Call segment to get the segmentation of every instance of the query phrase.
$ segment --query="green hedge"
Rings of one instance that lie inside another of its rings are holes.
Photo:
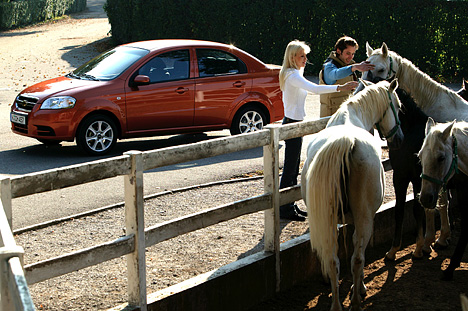
[[[281,64],[285,47],[289,41],[296,39],[308,41],[312,49],[309,59],[314,64],[307,67],[307,73],[317,74],[333,46],[337,38],[344,34],[354,37],[361,45],[354,60],[361,61],[365,59],[365,42],[367,41],[375,48],[386,42],[389,48],[415,63],[420,69],[439,80],[445,79],[460,82],[462,77],[468,77],[468,33],[466,29],[468,21],[468,1],[412,0],[371,0],[357,1],[301,0],[265,0],[259,1],[239,0],[107,0],[105,7],[112,29],[112,35],[116,44],[149,39],[172,38],[190,38],[232,43],[269,63]]]
[[[67,14],[81,11],[86,8],[87,0],[18,0],[14,1],[4,0],[0,0],[0,30],[4,30],[32,24],[48,20]]]

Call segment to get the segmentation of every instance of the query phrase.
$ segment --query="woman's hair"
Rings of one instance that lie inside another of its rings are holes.
[[[310,52],[310,47],[306,43],[302,41],[294,40],[289,43],[286,48],[282,65],[279,75],[279,81],[281,90],[282,90],[286,79],[287,78],[286,73],[288,69],[292,68],[296,69],[300,69],[295,62],[295,57],[297,53],[303,51],[307,54]]]
[[[338,49],[342,51],[346,49],[349,46],[356,47],[356,51],[359,47],[358,44],[356,40],[348,36],[344,36],[340,38],[339,38],[336,43],[334,49],[336,51]]]

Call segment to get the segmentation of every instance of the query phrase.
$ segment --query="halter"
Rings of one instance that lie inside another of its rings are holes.
[[[389,54],[390,65],[390,69],[387,75],[386,81],[387,80],[389,80],[395,76],[396,72],[393,68],[393,60],[391,56]]]
[[[450,168],[445,177],[441,180],[434,178],[424,174],[421,174],[420,178],[427,180],[436,184],[442,186],[443,190],[446,191],[448,180],[450,179],[452,172],[455,172],[455,174],[459,173],[458,164],[457,139],[456,141],[455,135],[452,135],[453,141],[453,149],[452,162]]]
[[[387,91],[387,92],[389,99],[389,104],[391,108],[395,118],[396,122],[395,126],[391,129],[387,135],[384,135],[379,124],[382,121],[386,114],[387,110],[386,109],[382,117],[375,125],[382,140],[383,139],[388,139],[394,136],[397,132],[401,124],[400,120],[399,120],[397,112],[391,98],[390,92]]]

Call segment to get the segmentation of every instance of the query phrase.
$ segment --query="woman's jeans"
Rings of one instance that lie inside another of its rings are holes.
[[[286,140],[285,141],[285,156],[282,176],[280,182],[280,189],[297,185],[297,179],[299,172],[300,158],[301,154],[302,142],[302,137],[298,137]],[[285,117],[283,120],[282,125],[286,124],[298,122],[302,122],[299,120],[295,120]],[[294,202],[292,202],[287,204],[281,207],[293,206]]]

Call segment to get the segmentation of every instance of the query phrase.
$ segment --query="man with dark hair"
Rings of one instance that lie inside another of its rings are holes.
[[[322,69],[319,74],[319,84],[335,85],[336,84],[344,84],[350,81],[357,81],[356,70],[361,72],[371,70],[375,66],[366,61],[359,63],[355,63],[353,59],[356,51],[359,47],[355,39],[347,36],[343,36],[337,40],[334,49],[325,61]],[[343,102],[348,98],[352,91],[344,92],[324,94],[320,95],[320,100],[321,104],[320,109],[320,117],[330,116],[338,109],[342,102]]]

